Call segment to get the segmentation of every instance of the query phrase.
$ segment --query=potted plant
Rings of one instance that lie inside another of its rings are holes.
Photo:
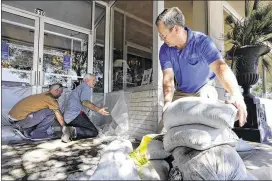
[[[272,134],[267,128],[267,124],[265,114],[264,105],[260,104],[260,99],[252,95],[250,91],[251,86],[257,83],[259,78],[258,70],[259,60],[260,59],[269,72],[270,68],[269,60],[271,60],[272,30],[272,3],[263,7],[259,0],[250,1],[246,0],[245,3],[245,17],[239,20],[232,15],[228,15],[225,20],[225,23],[230,26],[230,32],[226,36],[226,40],[232,44],[232,48],[226,52],[226,59],[232,60],[231,67],[235,74],[239,85],[244,89],[243,94],[248,113],[247,122],[243,127],[239,129],[238,122],[235,123],[233,131],[240,137],[245,140],[262,142],[268,137],[264,136]]]
[[[228,15],[225,20],[225,23],[230,26],[231,31],[226,35],[226,39],[232,44],[232,48],[226,52],[226,59],[231,59],[232,61],[231,67],[234,71],[236,75],[238,83],[244,90],[243,95],[248,97],[252,97],[250,90],[251,86],[255,84],[259,80],[258,67],[258,63],[261,56],[262,58],[262,62],[269,72],[270,66],[269,62],[271,59],[270,46],[268,46],[272,44],[272,3],[265,6],[261,6],[260,0],[251,1],[247,0],[245,2],[245,17],[241,19],[237,19],[232,15]]]

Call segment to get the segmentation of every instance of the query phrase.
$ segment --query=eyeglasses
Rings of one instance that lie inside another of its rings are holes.
[[[163,34],[159,34],[159,36],[161,39],[162,40],[163,40],[170,34],[174,27],[173,27],[169,29],[167,33]]]

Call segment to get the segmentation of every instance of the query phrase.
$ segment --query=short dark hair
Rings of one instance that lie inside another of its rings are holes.
[[[56,89],[63,88],[63,85],[60,83],[55,83],[50,85],[49,86],[49,90]]]
[[[177,7],[171,7],[173,8],[169,8],[165,9],[160,13],[155,22],[156,26],[162,21],[163,21],[166,27],[170,29],[171,28],[175,26],[175,25],[183,27],[185,26],[185,18],[181,10]]]

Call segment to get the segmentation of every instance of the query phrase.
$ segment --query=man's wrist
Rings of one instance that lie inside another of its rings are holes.
[[[230,95],[229,99],[230,97],[230,100],[241,100],[242,99],[243,101],[244,97],[241,95],[243,94],[236,94],[234,95]]]

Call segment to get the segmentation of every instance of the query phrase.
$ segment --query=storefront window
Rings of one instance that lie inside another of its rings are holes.
[[[147,1],[142,3],[145,3],[145,9],[149,9],[148,13],[140,13],[141,5],[135,1],[132,1],[132,3],[118,1],[113,9],[114,13],[114,33],[113,52],[112,91],[125,90],[129,88],[135,87],[148,84],[152,82],[152,52],[153,34],[152,17],[152,2]],[[146,18],[143,19],[144,15]],[[150,17],[147,15],[150,14]]]

